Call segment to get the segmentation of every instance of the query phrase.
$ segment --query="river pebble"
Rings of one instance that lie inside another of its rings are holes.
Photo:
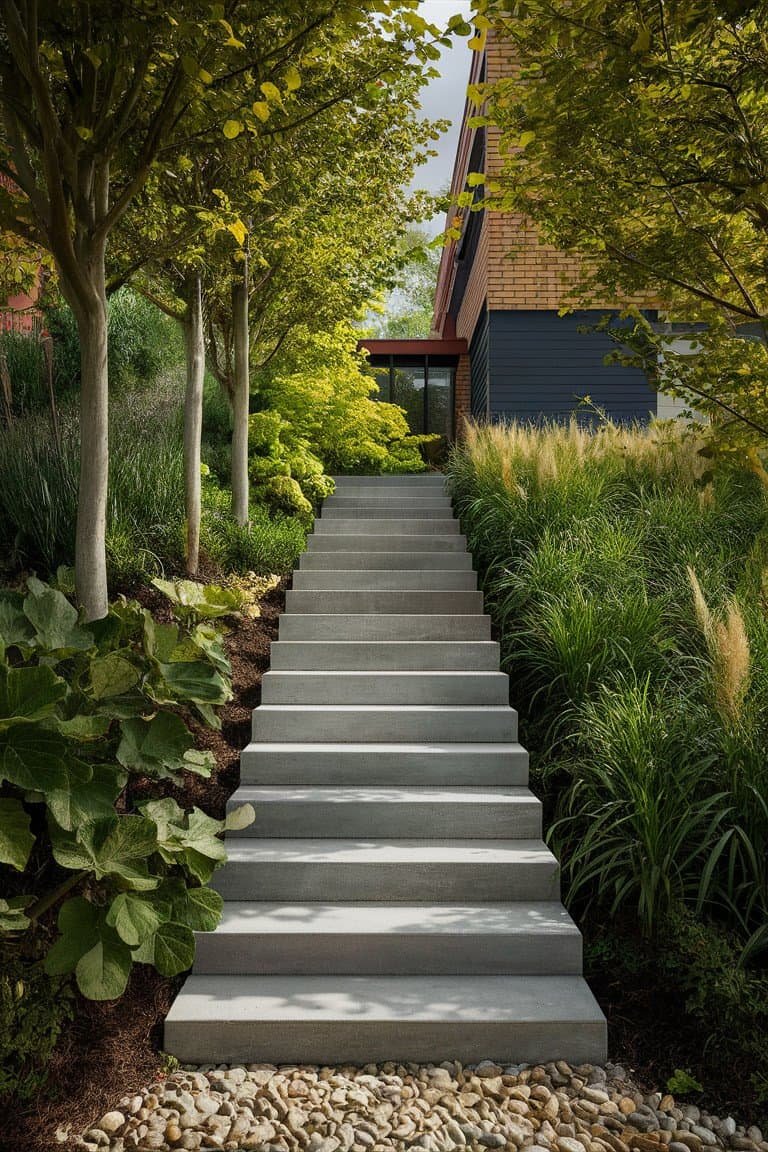
[[[475,1066],[446,1062],[439,1066],[389,1063],[362,1068],[253,1065],[242,1067],[185,1067],[139,1093],[124,1097],[73,1143],[82,1152],[215,1152],[402,1152],[403,1148],[440,1152],[500,1148],[523,1152],[768,1152],[761,1128],[741,1125],[731,1116],[720,1118],[695,1105],[676,1101],[670,1093],[642,1093],[620,1065],[570,1067],[564,1060],[542,1066],[500,1065],[488,1059]]]

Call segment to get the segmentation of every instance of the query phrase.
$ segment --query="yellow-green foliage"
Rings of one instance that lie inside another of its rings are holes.
[[[289,422],[293,435],[304,440],[331,473],[419,472],[425,468],[419,445],[434,438],[411,435],[402,408],[376,399],[377,385],[356,347],[359,332],[348,323],[343,323],[326,332],[312,333],[303,330],[295,336],[295,353],[284,369],[266,384],[264,392],[268,407],[277,411]]]
[[[321,500],[333,490],[333,480],[324,474],[322,462],[311,451],[307,440],[297,434],[290,422],[274,410],[265,410],[252,415],[249,420],[250,476],[254,483],[253,498],[255,502],[267,505],[270,509],[295,515],[306,524],[311,523],[313,515],[313,504]]]

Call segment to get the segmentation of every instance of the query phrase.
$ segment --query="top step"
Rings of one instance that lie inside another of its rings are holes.
[[[428,486],[434,485],[440,487],[445,484],[446,478],[442,473],[434,472],[430,473],[398,474],[391,474],[375,476],[349,475],[332,477],[339,491],[343,488],[360,486],[371,487]]]

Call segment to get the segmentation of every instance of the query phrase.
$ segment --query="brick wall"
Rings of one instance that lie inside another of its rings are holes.
[[[488,307],[493,310],[507,309],[546,310],[558,309],[567,299],[567,294],[578,282],[581,264],[580,258],[541,242],[531,221],[519,214],[486,212],[488,229],[487,250]],[[509,43],[489,34],[486,52],[487,81],[491,83],[514,74],[516,66],[513,48]],[[499,152],[499,129],[490,126],[487,130],[486,174],[491,175],[498,173],[502,162]],[[589,303],[595,307],[616,307],[617,301],[600,300]]]
[[[470,363],[469,355],[465,353],[459,356],[455,376],[454,409],[454,432],[456,439],[461,439],[464,431],[464,421],[470,415],[471,405]]]

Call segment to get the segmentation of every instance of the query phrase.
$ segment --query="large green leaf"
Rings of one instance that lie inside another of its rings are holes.
[[[216,866],[226,859],[226,849],[219,835],[223,829],[223,822],[208,816],[196,807],[186,816],[171,797],[142,805],[142,810],[156,825],[159,852],[168,863],[183,863],[202,884],[208,881]]]
[[[77,611],[62,593],[44,584],[34,577],[30,577],[27,582],[29,594],[24,601],[24,612],[35,630],[35,639],[38,645],[50,651],[75,651],[89,649],[94,643],[93,634],[87,629],[80,626]]]
[[[91,765],[78,761],[69,760],[65,767],[66,783],[64,787],[47,790],[44,798],[55,821],[63,829],[69,831],[80,827],[88,822],[106,819],[113,815],[115,802],[125,784],[126,774],[113,765]]]
[[[122,736],[117,752],[119,762],[133,770],[160,777],[188,769],[204,775],[209,774],[214,762],[212,753],[195,753],[193,736],[179,715],[168,712],[160,712],[148,721],[138,718],[125,720],[122,724]]]
[[[0,798],[0,863],[9,864],[19,871],[23,871],[28,861],[35,839],[30,830],[30,818],[20,800],[12,798]]]
[[[98,939],[91,949],[82,955],[75,968],[76,981],[79,989],[86,998],[98,1001],[118,999],[125,990],[131,970],[132,958],[131,950],[107,924],[100,924]]]
[[[0,594],[0,644],[6,647],[14,645],[27,645],[34,637],[34,629],[22,610],[24,599],[21,594],[3,590]]]
[[[67,694],[67,683],[48,666],[28,666],[14,668],[0,663],[0,732],[15,724],[35,722],[54,714],[58,704]]]
[[[54,858],[64,867],[79,870],[83,869],[93,872],[97,880],[113,874],[133,888],[147,890],[157,886],[157,878],[149,876],[146,860],[157,849],[156,828],[152,821],[142,816],[128,815],[88,822],[80,827],[74,835],[55,829],[51,830]]]
[[[223,899],[219,893],[209,887],[187,888],[186,897],[186,912],[184,919],[188,926],[195,931],[213,931],[219,923],[223,907]]]
[[[136,947],[153,935],[165,918],[162,906],[156,901],[127,892],[118,894],[112,902],[106,916],[107,923],[115,929],[122,940],[131,947]]]
[[[208,624],[198,624],[193,631],[190,638],[196,647],[205,654],[218,671],[227,676],[231,676],[231,665],[226,653],[221,632],[215,626]]]
[[[99,739],[107,734],[111,721],[110,716],[97,714],[92,715],[78,714],[67,720],[56,718],[55,725],[58,731],[69,739],[78,742],[85,742]]]
[[[59,910],[58,919],[59,937],[50,948],[46,956],[44,966],[46,971],[52,975],[62,975],[73,971],[81,957],[94,946],[98,938],[99,911],[94,905],[82,897],[75,897],[66,901]]]
[[[45,791],[66,786],[65,763],[66,746],[59,734],[38,724],[16,725],[0,735],[0,780],[4,779],[26,791]]]
[[[154,963],[161,975],[174,976],[189,969],[193,963],[195,951],[195,942],[193,933],[189,927],[180,923],[169,921],[160,925],[154,936]]]
[[[157,578],[151,582],[171,600],[181,617],[196,617],[200,619],[212,619],[238,613],[242,607],[243,599],[242,595],[238,590],[228,589],[215,584],[204,585],[188,580],[169,581]]]
[[[118,652],[111,652],[103,656],[93,657],[90,662],[91,690],[93,697],[98,700],[121,695],[128,691],[136,685],[140,678],[139,672],[132,662]]]
[[[224,678],[208,663],[201,661],[157,663],[161,679],[160,684],[153,686],[153,694],[159,702],[191,701],[197,703],[216,705],[224,704],[231,698],[232,692]]]
[[[172,654],[178,645],[179,637],[179,627],[175,624],[162,624],[155,620],[151,613],[144,611],[144,642],[146,653],[161,662],[170,661]]]

